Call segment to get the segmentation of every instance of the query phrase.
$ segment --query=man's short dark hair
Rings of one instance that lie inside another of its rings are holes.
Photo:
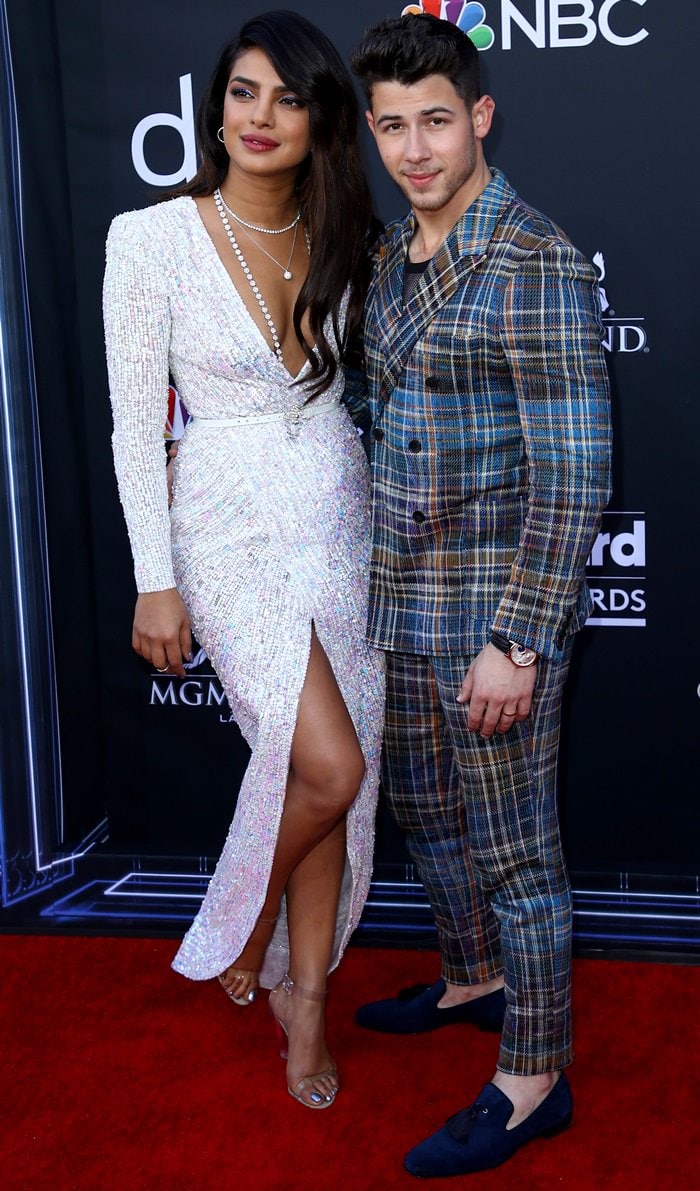
[[[371,106],[373,86],[379,82],[395,81],[406,85],[418,82],[428,76],[438,74],[448,78],[469,109],[480,97],[479,62],[478,51],[469,37],[450,22],[425,14],[408,14],[403,16],[386,19],[367,29],[351,57],[351,65],[363,88],[367,101]]]

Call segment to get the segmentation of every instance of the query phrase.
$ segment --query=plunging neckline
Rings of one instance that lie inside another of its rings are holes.
[[[190,196],[183,196],[190,201],[195,218],[225,277],[228,288],[232,289],[250,324],[276,364],[286,375],[291,385],[299,380],[310,364],[306,358],[295,376],[293,375],[286,365],[271,348],[263,332],[256,322],[238,290],[224,263],[215,243],[206,226],[194,198]]]

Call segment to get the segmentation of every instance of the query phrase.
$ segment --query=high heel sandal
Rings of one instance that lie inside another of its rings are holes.
[[[298,1080],[293,1089],[288,1085],[287,1090],[292,1097],[304,1106],[313,1109],[327,1109],[333,1104],[338,1089],[334,1088],[325,1095],[314,1088],[314,1081],[320,1078],[337,1075],[337,1069],[334,1064],[324,1071],[305,1076]],[[290,975],[286,974],[272,992],[283,992],[288,996],[296,996],[310,1001],[324,1002],[327,995],[325,991],[321,992],[304,988],[291,979]],[[286,1060],[288,1056],[288,1032],[286,1024],[276,1015],[270,999],[269,1006],[275,1023],[280,1049],[280,1057]],[[303,1092],[310,1087],[314,1090],[309,1092],[309,1098],[313,1103],[303,1098]]]
[[[248,992],[245,997],[239,997],[235,995],[233,990],[226,987],[224,982],[225,974],[221,973],[217,978],[228,998],[235,1004],[244,1007],[253,1003],[257,997],[258,986],[252,987]],[[238,982],[243,980],[247,977],[257,977],[257,973],[250,970],[244,970],[236,971],[233,981]]]
[[[246,969],[238,969],[232,965],[223,973],[219,974],[217,978],[227,996],[234,1004],[244,1007],[251,1005],[256,999],[259,985],[257,984],[258,970]],[[256,981],[244,997],[236,996],[234,990],[227,988],[224,982],[229,972],[232,972],[235,985],[249,977]],[[277,915],[273,918],[259,918],[247,943],[246,948],[260,926],[271,927],[270,933],[271,937],[277,921]]]

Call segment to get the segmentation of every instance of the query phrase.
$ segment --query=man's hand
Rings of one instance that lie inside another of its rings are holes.
[[[536,677],[537,662],[525,668],[514,665],[509,658],[489,643],[475,659],[462,682],[457,701],[468,705],[468,727],[486,738],[491,737],[495,731],[507,732],[515,722],[525,720],[529,714]]]
[[[139,594],[136,604],[132,635],[132,645],[134,650],[161,672],[169,671],[181,677],[185,675],[183,661],[191,659],[192,643],[189,614],[176,588],[161,591]]]

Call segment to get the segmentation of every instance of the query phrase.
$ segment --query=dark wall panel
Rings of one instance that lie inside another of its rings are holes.
[[[696,517],[699,422],[693,331],[697,255],[694,96],[691,92],[698,27],[697,6],[686,0],[670,7],[655,0],[491,0],[483,5],[443,4],[451,20],[469,12],[479,19],[485,88],[497,99],[497,119],[486,152],[527,200],[557,220],[598,269],[614,400],[616,490],[589,568],[597,602],[591,624],[581,633],[568,700],[562,764],[563,815],[569,859],[574,870],[692,874],[697,870],[696,759],[700,669],[692,639],[692,596],[699,586]],[[128,648],[134,595],[129,552],[110,463],[110,421],[101,321],[100,292],[107,227],[114,213],[151,203],[159,185],[174,186],[194,160],[192,112],[222,43],[250,13],[250,6],[232,2],[43,0],[31,6],[8,2],[25,174],[24,203],[45,469],[68,821],[76,835],[98,802],[107,806],[110,847],[155,853],[217,854],[231,813],[247,753],[206,661],[195,666],[185,683],[153,675],[136,661]],[[365,25],[402,8],[363,0],[348,6],[284,1],[318,23],[346,55]],[[366,136],[367,160],[381,217],[402,214],[403,198],[382,175]],[[383,829],[379,862],[401,862],[404,854],[393,831]]]

